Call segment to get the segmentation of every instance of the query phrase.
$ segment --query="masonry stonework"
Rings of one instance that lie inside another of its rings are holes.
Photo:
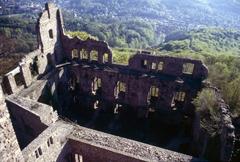
[[[192,127],[198,127],[191,123],[195,116],[195,108],[192,101],[203,88],[203,82],[208,76],[208,70],[202,61],[197,60],[164,56],[157,56],[145,51],[140,51],[130,58],[128,65],[113,64],[112,51],[106,42],[92,39],[82,40],[77,37],[73,38],[65,34],[61,12],[54,4],[48,3],[39,18],[37,23],[38,49],[24,56],[17,67],[4,76],[2,86],[6,94],[3,94],[0,88],[0,124],[1,134],[0,147],[1,151],[0,158],[4,161],[38,161],[80,162],[85,161],[195,161],[204,160],[187,155],[141,143],[79,126],[78,119],[84,119],[88,115],[92,113],[89,124],[92,128],[96,127],[92,124],[102,113],[114,121],[108,124],[110,128],[123,116],[131,112],[132,118],[142,122],[144,128],[151,120],[169,117],[161,116],[163,112],[173,119],[167,123],[186,122]],[[221,154],[219,158],[223,161],[229,161],[232,151],[232,143],[234,133],[229,116],[223,115],[222,119],[224,122],[221,140]],[[226,106],[219,99],[221,110],[225,111]],[[83,112],[86,116],[78,116],[75,111]],[[174,115],[180,119],[175,120]]]

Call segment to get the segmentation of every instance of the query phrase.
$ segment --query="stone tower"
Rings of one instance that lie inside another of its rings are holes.
[[[1,85],[0,88],[0,161],[5,162],[21,162],[23,161],[23,157],[17,140],[12,124],[8,110],[5,103],[5,98],[2,89]],[[2,81],[2,80],[0,77],[0,86]]]

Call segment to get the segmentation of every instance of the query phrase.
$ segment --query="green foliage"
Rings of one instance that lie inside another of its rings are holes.
[[[25,53],[35,50],[37,45],[35,31],[35,25],[33,21],[31,20],[23,19],[20,17],[15,16],[17,17],[0,17],[0,39],[1,41],[0,54],[17,53]]]
[[[97,22],[93,21],[87,15],[85,19],[72,19],[72,15],[68,15],[68,13],[65,13],[64,18],[65,18],[66,26],[67,30],[73,31],[80,30],[89,33],[94,36],[109,43],[110,47],[132,48],[144,48],[148,47],[152,45],[155,45],[160,43],[161,37],[159,39],[157,34],[155,31],[155,27],[152,23],[147,23],[141,19],[120,21],[115,21],[113,20],[109,22]]]
[[[199,113],[200,117],[201,128],[211,136],[215,136],[217,134],[220,129],[220,124],[219,126],[220,120],[220,112],[218,108],[217,101],[215,96],[214,91],[213,91],[209,89],[204,89],[199,93],[197,97],[193,102],[196,108],[196,111]]]
[[[98,38],[91,35],[86,32],[78,31],[69,31],[65,33],[69,35],[72,37],[78,37],[83,40],[87,40],[88,38],[96,40],[98,40]]]
[[[194,30],[190,32],[176,32],[172,34],[171,34],[166,38],[167,42],[160,47],[161,50],[171,51],[175,51],[184,50],[193,51],[202,54],[210,54],[215,55],[224,54],[239,55],[240,53],[240,36],[239,31],[221,29],[213,28],[206,28],[202,29]]]
[[[225,92],[223,95],[224,95],[227,103],[229,104],[231,112],[232,112],[233,117],[239,117],[240,113],[240,85],[239,87],[240,79],[240,75],[239,77],[235,79],[226,85]]]
[[[138,51],[134,49],[122,48],[114,48],[113,51],[113,61],[114,63],[123,64],[127,65],[128,63],[129,58],[137,52]]]
[[[210,29],[204,29],[194,30],[188,33],[184,32],[176,32],[166,37],[166,43],[162,44],[159,48],[160,52],[163,53],[167,52],[168,54],[180,57],[184,57],[198,59],[202,60],[207,66],[209,70],[209,75],[208,80],[215,86],[221,89],[223,95],[226,102],[230,105],[231,111],[236,117],[240,115],[239,107],[240,97],[240,88],[236,87],[239,82],[240,70],[240,59],[239,55],[240,47],[240,36],[239,32],[231,30],[227,30],[208,28]]]

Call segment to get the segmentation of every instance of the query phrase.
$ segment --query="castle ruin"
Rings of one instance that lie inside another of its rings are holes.
[[[208,68],[200,61],[191,59],[152,55],[145,51],[140,51],[129,59],[128,65],[114,64],[111,49],[106,42],[92,39],[82,40],[77,37],[73,38],[65,34],[61,12],[54,4],[48,2],[37,23],[38,41],[38,49],[26,55],[20,62],[18,67],[9,72],[1,79],[0,98],[0,127],[1,131],[0,146],[2,161],[41,161],[78,162],[115,161],[119,162],[126,161],[202,161],[192,156],[185,155],[192,146],[192,142],[198,135],[191,137],[197,132],[195,106],[191,103],[204,86],[203,81],[208,77]],[[223,118],[223,133],[221,149],[219,159],[226,162],[231,158],[234,140],[234,131],[227,108],[223,100],[219,100]],[[186,153],[178,153],[178,151]]]

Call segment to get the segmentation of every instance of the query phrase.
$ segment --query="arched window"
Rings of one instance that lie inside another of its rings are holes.
[[[80,52],[81,56],[81,59],[86,60],[88,59],[88,54],[86,50],[84,49],[83,48]]]
[[[92,61],[98,61],[98,52],[94,50],[92,50],[90,54],[91,60]]]
[[[106,52],[103,56],[103,63],[107,63],[108,62],[108,58],[109,56]]]

